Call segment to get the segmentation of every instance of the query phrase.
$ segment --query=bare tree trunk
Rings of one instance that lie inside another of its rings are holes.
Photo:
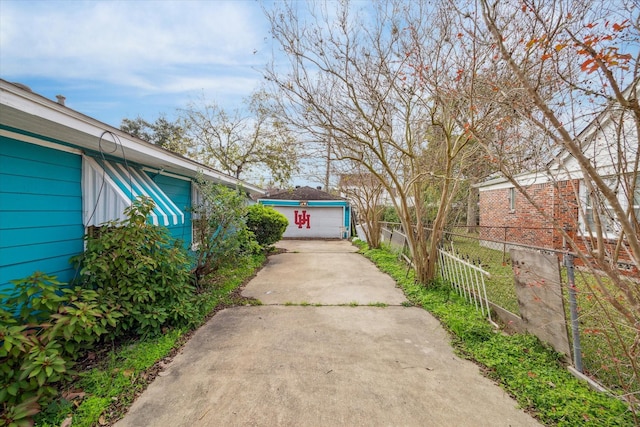
[[[467,216],[466,220],[467,230],[469,233],[473,233],[477,232],[478,218],[478,208],[479,192],[477,188],[473,186],[476,182],[476,180],[471,178],[470,183],[469,191],[467,199]]]

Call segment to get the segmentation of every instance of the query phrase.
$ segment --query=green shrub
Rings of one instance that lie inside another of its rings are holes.
[[[31,425],[31,417],[40,411],[41,406],[51,400],[57,393],[56,384],[70,378],[73,362],[81,350],[85,349],[107,331],[107,327],[113,327],[119,314],[103,311],[98,305],[95,291],[78,288],[68,289],[65,284],[58,282],[55,277],[37,272],[24,279],[12,281],[15,286],[13,294],[0,296],[3,304],[7,309],[0,307],[0,381],[0,403],[2,410],[0,425]]]
[[[189,271],[189,260],[185,249],[171,238],[167,229],[149,224],[146,219],[155,205],[149,197],[139,197],[125,211],[126,219],[104,223],[96,233],[85,236],[86,252],[72,259],[80,268],[79,279],[84,287],[95,290],[100,306],[106,311],[117,311],[123,314],[113,330],[109,331],[111,339],[129,333],[140,335],[159,334],[164,326],[184,325],[193,322],[191,308],[194,292]]]
[[[382,221],[385,222],[396,223],[400,223],[400,219],[398,214],[395,208],[390,206],[386,206],[384,209],[382,216]]]
[[[247,215],[247,226],[254,234],[257,241],[262,247],[267,248],[277,242],[281,239],[288,225],[288,221],[285,216],[271,207],[258,204],[249,207]]]

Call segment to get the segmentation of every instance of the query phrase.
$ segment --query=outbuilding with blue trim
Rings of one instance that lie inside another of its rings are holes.
[[[111,220],[122,219],[124,210],[137,195],[146,195],[153,199],[156,206],[148,222],[167,227],[173,237],[182,240],[187,248],[191,247],[193,232],[190,209],[200,195],[195,180],[199,178],[234,188],[241,188],[253,199],[264,195],[264,191],[187,158],[163,149],[66,107],[63,102],[50,100],[34,93],[26,87],[0,80],[0,293],[11,293],[11,280],[24,278],[37,271],[57,276],[60,281],[67,282],[76,274],[69,262],[69,258],[84,251],[83,237],[89,228]]]
[[[344,239],[350,237],[351,206],[347,200],[316,188],[305,186],[283,191],[259,199],[258,203],[272,207],[287,217],[289,224],[283,235],[283,238],[301,239]]]

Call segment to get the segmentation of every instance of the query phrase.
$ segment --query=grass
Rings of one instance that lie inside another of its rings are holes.
[[[583,362],[586,372],[595,377],[608,387],[621,394],[633,392],[640,398],[640,379],[634,376],[625,348],[629,348],[634,342],[634,333],[622,315],[606,302],[602,303],[602,294],[595,284],[595,279],[592,275],[578,271],[576,275],[577,300],[579,309],[579,325]],[[601,278],[607,291],[612,295],[619,296],[620,292],[605,278]],[[625,304],[625,298],[618,301]]]
[[[381,302],[372,302],[368,304],[368,306],[379,307],[384,308],[388,306],[388,304]]]
[[[311,306],[316,307],[330,306],[334,304],[311,303],[306,301],[302,301],[298,303],[290,301],[287,301],[282,305],[287,306],[298,306],[307,307]],[[380,308],[388,307],[388,304],[383,302],[371,302],[367,304],[367,306],[376,307],[382,307]],[[338,304],[338,306],[358,307],[362,304],[356,301],[352,301],[348,303]],[[408,305],[411,306],[411,304]]]
[[[486,289],[489,300],[509,311],[515,314],[520,314],[516,296],[512,269],[508,255],[504,256],[502,251],[480,246],[479,241],[460,237],[454,235],[453,242],[453,246],[458,254],[463,257],[468,257],[472,260],[479,260],[482,268],[490,274],[490,278],[485,278]]]
[[[112,404],[115,399],[121,405],[128,407],[133,401],[136,392],[143,390],[146,384],[145,372],[157,362],[167,356],[176,345],[185,331],[181,330],[171,330],[166,334],[154,339],[146,339],[133,343],[117,352],[110,353],[104,365],[81,374],[77,386],[89,395],[81,403],[73,418],[73,426],[92,426]]]
[[[573,377],[562,364],[560,355],[544,345],[534,336],[526,334],[506,335],[495,331],[474,307],[461,298],[448,286],[436,283],[428,287],[415,283],[412,271],[407,275],[406,268],[398,259],[396,255],[383,249],[369,251],[364,244],[358,243],[363,254],[374,262],[383,271],[393,277],[414,305],[422,307],[437,316],[452,335],[454,344],[461,355],[471,359],[483,366],[485,374],[495,380],[516,399],[522,408],[530,412],[546,425],[561,426],[626,426],[637,425],[640,421],[631,413],[623,402],[606,394],[594,391],[584,382]]]
[[[62,397],[36,416],[36,426],[52,427],[61,425],[65,419],[72,416],[74,427],[104,425],[115,421],[120,418],[134,400],[136,395],[143,390],[159,369],[157,364],[167,357],[185,342],[190,331],[181,329],[172,329],[157,337],[150,337],[125,343],[108,352],[96,367],[79,373],[76,381],[67,387],[81,396],[66,400]],[[201,323],[205,322],[218,308],[239,305],[261,305],[260,301],[243,298],[235,291],[250,278],[266,259],[262,254],[246,258],[232,266],[227,266],[217,272],[214,284],[205,292],[200,295]]]
[[[623,362],[629,359],[623,349],[632,345],[634,340],[633,331],[629,328],[621,328],[617,331],[613,330],[610,319],[604,314],[607,309],[615,324],[625,324],[625,319],[607,304],[600,306],[597,300],[599,292],[595,290],[595,278],[590,274],[577,270],[575,284],[578,291],[579,325],[583,362],[585,372],[609,388],[621,394],[640,392],[640,379],[635,378],[630,363]],[[480,261],[483,269],[491,274],[491,278],[485,278],[488,300],[514,313],[519,314],[518,304],[515,289],[512,268],[508,259],[508,255],[504,256],[503,251],[482,247],[476,238],[468,238],[460,236],[453,236],[453,247],[460,256]],[[609,293],[615,295],[619,292],[606,278],[602,278]],[[567,310],[566,319],[570,319],[568,296],[565,290],[565,306]],[[562,282],[566,285],[566,268],[561,268]]]

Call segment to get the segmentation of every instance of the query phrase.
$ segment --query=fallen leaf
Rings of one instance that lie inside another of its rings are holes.
[[[85,392],[81,390],[70,390],[62,393],[62,397],[67,400],[71,401],[77,398],[83,399],[86,395],[86,392]]]

